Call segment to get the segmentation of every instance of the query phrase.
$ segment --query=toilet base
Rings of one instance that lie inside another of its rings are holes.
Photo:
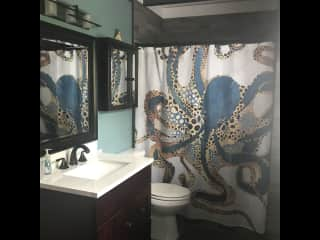
[[[157,215],[153,214],[151,217],[151,239],[158,240],[177,240],[179,236],[176,219],[176,215]]]

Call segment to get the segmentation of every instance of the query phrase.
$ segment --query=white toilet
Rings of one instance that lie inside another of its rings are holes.
[[[175,184],[159,183],[151,183],[151,207],[152,205],[151,218],[152,222],[151,225],[151,239],[156,240],[177,240],[178,236],[178,232],[176,220],[176,214],[190,203],[190,198],[191,194],[190,190],[184,187]]]

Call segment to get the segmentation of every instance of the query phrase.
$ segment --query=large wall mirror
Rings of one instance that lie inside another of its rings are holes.
[[[95,94],[95,84],[93,74],[94,68],[93,45],[95,40],[91,37],[83,34],[46,23],[40,21],[40,151],[45,148],[51,148],[53,153],[62,150],[97,139],[97,114]]]

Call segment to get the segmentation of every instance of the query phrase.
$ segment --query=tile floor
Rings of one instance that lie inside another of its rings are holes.
[[[180,236],[179,240],[239,240],[278,240],[281,238],[270,238],[266,236],[253,232],[244,228],[238,227],[226,227],[222,225],[215,223],[205,221],[197,220],[188,220],[181,216],[177,216],[178,226],[179,231],[181,235]]]

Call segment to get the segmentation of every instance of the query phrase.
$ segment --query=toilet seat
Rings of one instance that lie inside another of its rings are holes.
[[[161,183],[152,183],[151,186],[151,198],[155,200],[169,202],[185,201],[190,199],[191,194],[190,190],[184,187],[175,184]]]
[[[190,203],[190,201],[189,199],[174,201],[169,201],[159,200],[152,198],[151,201],[151,205],[155,207],[163,207],[168,209],[172,208],[176,208],[182,206],[184,206]]]

